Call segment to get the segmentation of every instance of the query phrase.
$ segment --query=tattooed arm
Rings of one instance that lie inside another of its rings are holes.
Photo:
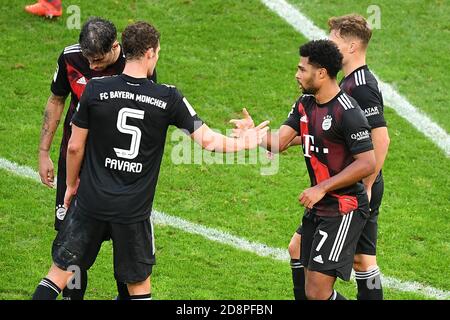
[[[49,154],[54,135],[58,127],[65,104],[66,97],[62,96],[57,96],[52,93],[48,100],[44,114],[43,124],[42,126],[39,147],[39,172],[42,183],[52,188],[54,184],[54,166]]]

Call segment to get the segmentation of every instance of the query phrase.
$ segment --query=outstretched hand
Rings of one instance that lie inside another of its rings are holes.
[[[239,132],[244,131],[248,129],[254,128],[255,126],[254,122],[252,118],[245,107],[242,111],[243,117],[242,119],[231,119],[229,122],[235,125],[235,129],[232,131],[237,130],[238,133]]]
[[[246,130],[244,130],[239,134],[238,139],[240,139],[244,141],[245,149],[252,149],[257,147],[262,141],[267,134],[269,129],[268,125],[269,123],[268,119],[257,126]]]
[[[237,137],[239,137],[247,130],[255,127],[254,122],[252,118],[245,107],[242,111],[243,117],[242,119],[233,119],[228,122],[235,124],[235,128],[233,130],[232,136]]]

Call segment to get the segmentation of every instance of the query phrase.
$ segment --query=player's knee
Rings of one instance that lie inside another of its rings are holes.
[[[308,282],[305,287],[305,292],[308,300],[327,300],[331,294],[328,293],[323,290],[321,290],[320,286],[316,285],[313,283],[308,284]]]
[[[377,268],[377,265],[376,256],[372,256],[359,254],[354,256],[353,269],[357,272],[364,272]]]
[[[291,242],[288,247],[288,250],[291,258],[294,259],[299,259],[300,257],[300,246],[298,244],[294,243]]]
[[[291,240],[289,244],[288,249],[291,259],[300,259],[301,238],[299,236],[295,235],[294,235]]]
[[[151,290],[150,277],[144,281],[132,283],[127,283],[127,285],[128,291],[130,295],[142,295],[151,293]]]

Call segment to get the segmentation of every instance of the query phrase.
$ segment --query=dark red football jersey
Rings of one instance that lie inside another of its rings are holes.
[[[370,127],[364,113],[353,98],[341,91],[326,104],[318,104],[313,95],[303,95],[298,99],[284,124],[289,126],[296,130],[301,137],[303,151],[312,186],[317,184],[339,173],[354,161],[353,155],[368,151],[373,149],[370,134]],[[319,216],[336,216],[347,213],[357,208],[367,204],[367,198],[363,184],[359,182],[345,188],[328,193],[319,202],[314,205],[313,211]]]

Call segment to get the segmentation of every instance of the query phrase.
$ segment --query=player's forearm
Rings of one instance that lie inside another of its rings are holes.
[[[373,173],[375,169],[375,158],[372,151],[370,151],[370,156],[359,159],[357,159],[348,166],[338,174],[325,180],[318,184],[324,192],[328,192],[336,190],[352,185],[357,182],[367,177]]]
[[[39,153],[48,153],[51,147],[52,141],[59,124],[64,107],[65,97],[56,96],[52,94],[49,98],[44,113],[44,117],[41,132],[39,147]]]
[[[289,147],[291,146],[300,145],[302,144],[302,140],[300,136],[295,137],[291,142],[290,141]]]
[[[205,149],[211,151],[222,153],[231,153],[240,151],[246,149],[246,142],[242,139],[232,138],[222,135],[218,133],[212,133],[210,138],[208,140],[211,142],[206,144]]]
[[[70,140],[68,146],[66,163],[67,169],[66,167],[67,174],[66,183],[68,187],[75,187],[78,179],[84,155],[85,150],[85,146],[77,146],[70,143]]]
[[[372,187],[375,181],[379,171],[377,171],[377,172],[363,179],[362,181],[366,190],[371,190]]]
[[[371,175],[363,179],[363,182],[367,190],[371,188],[383,166],[386,158],[390,142],[390,140],[388,135],[387,128],[383,127],[384,128],[377,128],[372,131],[372,139],[376,161],[375,172]]]
[[[240,138],[233,138],[225,136],[212,130],[204,123],[201,127],[191,134],[191,138],[192,138],[204,149],[210,151],[225,153],[237,152],[246,148],[246,144],[244,140]]]
[[[264,148],[273,153],[279,153],[287,149],[289,145],[288,143],[284,143],[281,141],[279,133],[270,132],[263,138],[261,144],[260,142],[260,146]]]

